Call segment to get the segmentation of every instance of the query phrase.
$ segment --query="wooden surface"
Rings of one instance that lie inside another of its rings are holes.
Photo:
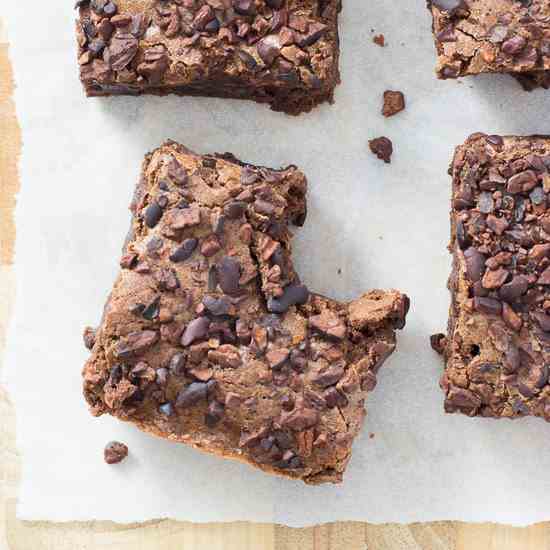
[[[306,529],[293,529],[272,525],[253,525],[244,523],[197,525],[167,520],[152,521],[145,524],[121,525],[105,522],[71,523],[24,522],[16,519],[15,514],[18,482],[20,478],[20,461],[15,444],[15,412],[4,389],[0,385],[0,550],[91,550],[102,549],[125,550],[419,550],[550,550],[550,524],[541,524],[524,529],[490,525],[474,525],[446,522],[403,526],[395,525],[376,526],[362,523],[338,523]],[[21,144],[12,97],[13,83],[8,58],[8,48],[5,31],[0,18],[0,351],[4,348],[7,322],[13,305],[14,281],[12,268],[15,229],[13,213],[18,186],[17,159]]]

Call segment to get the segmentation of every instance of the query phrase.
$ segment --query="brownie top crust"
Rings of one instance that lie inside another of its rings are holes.
[[[550,69],[550,4],[544,0],[429,0],[428,6],[433,16],[433,27],[438,57],[437,73],[440,78],[446,78],[490,72],[509,73],[533,72]]]

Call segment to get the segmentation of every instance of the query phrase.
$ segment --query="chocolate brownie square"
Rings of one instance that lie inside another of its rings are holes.
[[[550,390],[549,379],[550,345],[550,218],[548,195],[550,188],[550,138],[541,136],[523,137],[475,134],[457,149],[451,167],[452,185],[451,234],[450,250],[453,256],[453,267],[449,282],[452,297],[447,337],[433,338],[432,345],[444,353],[446,365],[440,385],[445,393],[445,410],[475,416],[510,418],[531,415],[550,420]]]
[[[225,97],[252,100],[270,105],[272,109],[292,114],[304,112],[325,101],[332,102],[334,89],[339,82],[339,53],[338,20],[341,0],[78,0],[79,18],[76,25],[79,51],[80,77],[88,96],[155,94],[160,95],[170,94]]]
[[[85,342],[92,354],[84,369],[84,394],[93,415],[109,414],[132,423],[147,432],[218,455],[247,462],[263,470],[312,483],[339,482],[350,458],[352,441],[360,431],[365,414],[364,403],[368,392],[374,389],[378,370],[395,348],[395,330],[403,328],[409,305],[408,298],[399,292],[374,290],[347,304],[310,292],[301,282],[291,263],[289,222],[302,225],[306,215],[306,177],[295,167],[276,170],[243,164],[230,155],[198,155],[171,141],[147,156],[131,208],[133,220],[120,263],[121,270],[106,305],[99,329],[85,331]]]

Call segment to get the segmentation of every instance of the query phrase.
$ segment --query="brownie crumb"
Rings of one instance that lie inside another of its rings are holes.
[[[112,441],[105,446],[104,453],[104,459],[107,464],[114,464],[122,462],[126,458],[128,454],[128,447],[124,444],[120,442],[116,441]]]
[[[445,342],[446,338],[445,334],[438,333],[430,336],[430,344],[433,350],[442,355],[445,347]]]
[[[88,350],[92,350],[95,344],[96,336],[96,331],[94,328],[90,327],[86,327],[83,334],[83,339],[85,346]]]
[[[375,435],[375,433],[371,432],[369,434],[369,439],[374,439]]]
[[[381,47],[383,47],[386,45],[385,42],[385,38],[383,34],[378,34],[373,37],[373,42],[377,45]]]
[[[382,160],[386,163],[391,163],[391,158],[393,151],[393,146],[391,140],[388,138],[383,136],[369,140],[369,145],[370,149],[378,158]]]
[[[386,117],[390,117],[400,112],[405,109],[405,98],[403,93],[399,91],[386,90],[383,95],[383,103],[382,114]]]

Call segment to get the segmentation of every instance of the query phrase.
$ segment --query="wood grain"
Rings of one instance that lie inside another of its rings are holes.
[[[493,525],[474,525],[446,522],[406,525],[373,525],[362,523],[337,523],[305,529],[294,529],[273,525],[255,525],[244,523],[199,525],[168,520],[151,521],[143,524],[119,525],[108,522],[65,523],[27,522],[17,520],[15,516],[18,483],[21,475],[20,460],[15,443],[15,413],[6,391],[0,385],[0,550],[96,550],[101,549],[122,550],[550,550],[550,524],[541,524],[522,529]],[[12,99],[13,81],[8,58],[8,47],[0,18],[0,351],[5,348],[6,326],[12,310],[15,282],[12,267],[14,250],[15,228],[13,214],[18,187],[17,164],[21,140]]]

